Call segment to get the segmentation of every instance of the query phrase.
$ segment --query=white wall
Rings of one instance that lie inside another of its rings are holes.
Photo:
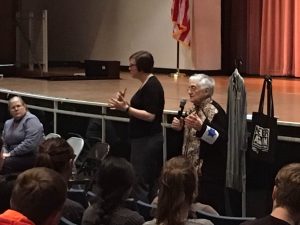
[[[162,68],[176,68],[176,41],[171,37],[172,28],[171,15],[170,17],[172,0],[22,0],[22,9],[27,10],[48,9],[49,61],[75,61],[87,59],[112,60],[120,60],[122,65],[128,65],[128,56],[134,52],[142,49],[151,51],[155,58],[155,66]],[[220,69],[220,63],[221,53],[220,47],[220,30],[217,34],[215,29],[211,29],[211,26],[198,27],[207,35],[207,41],[203,38],[203,45],[207,51],[200,54],[204,59],[208,54],[214,56],[207,60],[203,60],[203,64],[198,64],[196,69],[206,70],[207,69]],[[216,2],[222,0],[193,0],[196,1],[202,1],[205,7],[199,9],[207,14],[208,9],[210,11],[209,15],[219,20],[220,16],[220,7],[213,7]],[[194,69],[189,51],[180,51],[180,67],[183,69]],[[219,37],[214,40],[215,35]]]

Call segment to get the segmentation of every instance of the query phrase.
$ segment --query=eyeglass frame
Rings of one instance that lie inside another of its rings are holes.
[[[130,68],[134,66],[136,66],[136,64],[129,64],[129,66]]]
[[[191,85],[187,87],[187,91],[194,92],[199,91],[197,90],[201,90],[201,88],[200,88],[196,85]]]

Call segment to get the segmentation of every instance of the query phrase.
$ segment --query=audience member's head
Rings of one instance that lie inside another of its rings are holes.
[[[0,171],[1,171],[4,161],[3,154],[2,156],[3,152],[2,147],[3,145],[3,141],[1,137],[0,140]]]
[[[74,158],[75,157],[73,148],[71,147],[65,139],[61,138],[52,138],[45,140],[39,147],[35,167],[45,167],[50,168],[58,172],[63,175],[67,181],[70,177],[72,173],[73,162]]]
[[[19,120],[19,119],[23,118],[27,111],[27,106],[23,100],[20,96],[15,96],[11,98],[10,98],[8,102],[8,109],[11,115],[15,120]]]
[[[189,77],[189,86],[188,93],[190,96],[190,100],[193,104],[197,105],[201,104],[204,100],[213,96],[214,91],[215,83],[214,79],[205,74],[195,74]]]
[[[133,168],[131,164],[124,158],[109,157],[102,161],[98,169],[97,176],[97,188],[99,189],[97,205],[100,217],[103,221],[97,221],[102,224],[109,224],[110,217],[109,216],[117,207],[121,205],[125,199],[127,199],[131,191],[134,181],[135,177]]]
[[[139,72],[150,73],[152,72],[154,64],[154,60],[152,54],[146,51],[138,51],[130,56],[129,59],[135,61],[135,65],[137,68]]]
[[[158,205],[156,214],[157,220],[157,224],[180,225],[184,223],[188,216],[188,212],[192,203],[194,199],[197,194],[197,175],[195,169],[188,159],[181,156],[177,156],[167,161],[164,167],[161,175],[158,199]]]
[[[300,163],[293,163],[288,165],[287,165],[280,169],[276,176],[275,181],[275,185],[273,193],[274,204],[274,208],[279,207],[286,208],[291,214],[296,215],[298,214],[298,220],[300,217]]]
[[[12,209],[21,213],[32,221],[37,225],[50,224],[58,224],[63,206],[64,202],[65,202],[67,189],[66,183],[60,174],[50,169],[40,167],[42,168],[36,168],[30,169],[20,174],[17,179],[12,193],[11,200],[11,207]]]

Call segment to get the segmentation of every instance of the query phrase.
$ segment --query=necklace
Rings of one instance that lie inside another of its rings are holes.
[[[138,89],[141,89],[147,82],[152,76],[155,76],[153,74],[149,74],[146,79],[142,84],[140,88]]]

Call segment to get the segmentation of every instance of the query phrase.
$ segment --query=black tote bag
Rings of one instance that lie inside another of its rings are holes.
[[[266,76],[264,80],[263,86],[261,94],[258,112],[253,112],[252,115],[251,137],[250,146],[250,157],[252,160],[264,162],[269,163],[274,163],[275,148],[276,150],[278,131],[277,122],[277,118],[274,117],[274,107],[272,91],[272,80],[270,76]],[[267,114],[264,114],[263,110],[264,106],[265,93],[267,90]]]

